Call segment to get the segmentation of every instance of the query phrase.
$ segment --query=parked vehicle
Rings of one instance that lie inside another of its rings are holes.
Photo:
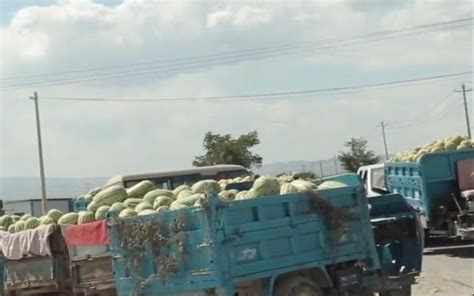
[[[385,162],[385,172],[387,189],[395,193],[400,193],[419,212],[423,228],[428,232],[437,233],[441,232],[452,237],[456,236],[465,239],[474,239],[474,149],[465,149],[431,153],[421,156],[418,162]]]
[[[384,163],[380,164],[377,164],[362,166],[358,169],[357,173],[363,181],[366,189],[367,197],[379,196],[379,195],[383,194],[386,189],[384,171]]]
[[[316,191],[312,193],[298,193],[258,198],[227,203],[220,202],[213,194],[203,206],[128,218],[110,217],[109,222],[110,248],[113,260],[114,274],[118,295],[256,295],[293,295],[294,291],[303,291],[310,295],[347,295],[358,295],[379,292],[383,295],[410,295],[410,288],[421,269],[422,246],[416,215],[400,195],[379,196],[371,202],[369,208],[362,183],[356,174],[348,174],[332,178],[349,185],[344,187]]]
[[[93,295],[116,295],[115,282],[113,275],[112,259],[109,251],[107,229],[106,231],[105,220],[73,226],[68,227],[66,231],[66,239],[69,252],[69,262],[73,292],[77,295],[82,295],[86,296]]]
[[[153,182],[156,188],[167,189],[174,189],[184,184],[191,185],[198,181],[206,179],[212,179],[216,180],[225,179],[232,179],[232,178],[249,176],[251,174],[245,167],[238,165],[215,165],[213,166],[209,166],[193,168],[181,170],[167,171],[150,173],[119,175],[110,178],[104,187],[108,187],[114,185],[120,185],[126,188],[128,188],[144,180],[149,180]],[[73,211],[78,212],[82,210],[86,210],[89,202],[84,200],[73,200]],[[254,182],[245,182],[244,184],[232,185],[227,189],[236,188],[244,188],[251,185]]]
[[[60,227],[56,225],[48,225],[50,226],[28,230],[13,234],[7,234],[9,238],[2,237],[2,250],[4,250],[4,287],[6,295],[72,295],[70,276],[69,274],[67,249],[64,240]]]
[[[245,167],[238,165],[215,165],[213,166],[198,167],[189,169],[181,170],[167,171],[151,173],[120,175],[110,178],[106,184],[106,187],[119,184],[126,188],[128,188],[144,180],[149,180],[153,182],[156,188],[170,189],[174,189],[179,186],[184,184],[191,185],[199,180],[208,179],[213,179],[215,180],[232,178],[250,175],[250,172]]]

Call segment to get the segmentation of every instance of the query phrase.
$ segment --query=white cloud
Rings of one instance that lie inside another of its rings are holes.
[[[314,40],[380,30],[399,28],[459,18],[471,13],[472,8],[461,2],[408,2],[403,5],[369,5],[364,2],[332,2],[212,3],[127,1],[114,7],[87,2],[79,3],[66,1],[50,6],[25,8],[19,11],[8,26],[1,28],[2,77],[41,73],[160,60]],[[52,176],[108,176],[116,173],[186,167],[201,150],[202,135],[207,131],[238,134],[257,129],[261,136],[262,143],[257,149],[266,162],[333,157],[348,137],[369,135],[370,144],[378,151],[383,149],[379,134],[371,132],[379,121],[401,121],[417,116],[426,106],[438,100],[449,90],[458,86],[458,80],[340,96],[256,101],[214,103],[145,104],[64,102],[40,100],[47,175]],[[136,98],[213,96],[246,93],[309,89],[402,79],[463,70],[472,65],[472,31],[435,33],[278,58],[157,75],[132,76],[125,78],[1,93],[0,118],[0,175],[36,175],[38,170],[32,101],[27,99],[35,89],[42,96],[103,97]],[[388,131],[390,149],[396,151],[434,138],[465,131],[454,106],[446,116],[409,129]]]
[[[216,27],[218,25],[224,22],[225,22],[229,21],[232,17],[230,12],[227,10],[219,10],[209,14],[207,18],[207,27],[210,28]]]

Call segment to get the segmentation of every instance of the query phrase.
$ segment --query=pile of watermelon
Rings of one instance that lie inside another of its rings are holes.
[[[151,181],[146,180],[138,183],[132,187],[125,189],[119,185],[115,185],[102,189],[92,189],[79,200],[90,200],[86,210],[68,213],[63,213],[56,209],[52,209],[45,215],[38,218],[27,215],[21,217],[7,215],[0,217],[0,230],[8,231],[12,233],[34,228],[49,224],[70,225],[82,224],[105,219],[112,211],[120,218],[145,215],[192,207],[201,206],[210,194],[217,194],[220,201],[227,202],[285,194],[346,186],[345,184],[334,182],[330,183],[326,182],[318,186],[308,180],[288,178],[278,178],[271,176],[261,176],[255,180],[251,189],[240,191],[234,189],[230,190],[222,190],[229,181],[201,180],[191,186],[182,185],[173,190],[157,189]],[[251,177],[233,181],[241,182],[252,181]]]
[[[459,135],[437,140],[431,142],[424,145],[423,146],[397,153],[395,157],[391,158],[390,161],[395,162],[418,162],[423,155],[430,153],[455,150],[461,150],[470,149],[474,148],[474,144],[470,138],[466,136],[461,136]]]

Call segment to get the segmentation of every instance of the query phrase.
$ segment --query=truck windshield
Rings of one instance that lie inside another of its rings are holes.
[[[385,189],[384,168],[382,167],[378,168],[373,168],[371,171],[371,182],[372,182],[371,186],[374,188],[378,188]]]

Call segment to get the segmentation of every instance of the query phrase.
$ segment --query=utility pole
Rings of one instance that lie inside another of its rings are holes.
[[[380,127],[381,126],[383,138],[385,153],[386,160],[390,159],[389,158],[388,150],[387,145],[385,130],[385,124],[382,120]]]
[[[461,92],[463,93],[464,108],[465,112],[465,117],[467,128],[467,133],[469,138],[472,139],[471,131],[470,126],[469,114],[468,109],[466,96],[466,92],[468,92],[472,91],[472,88],[471,88],[467,90],[466,89],[464,82],[462,85],[462,90],[460,91],[454,91],[458,93]]]
[[[337,176],[338,172],[338,163],[337,156],[335,156],[334,161],[335,173]]]
[[[324,177],[323,166],[322,167],[322,162],[323,161],[319,160],[320,172],[320,177]]]
[[[45,183],[44,164],[43,160],[42,141],[41,136],[40,119],[39,115],[38,98],[37,92],[35,92],[33,97],[30,97],[30,99],[34,100],[35,104],[36,121],[36,125],[38,141],[39,164],[40,166],[40,181],[41,185],[42,201],[42,209],[44,216],[47,212],[47,204],[46,187]]]

